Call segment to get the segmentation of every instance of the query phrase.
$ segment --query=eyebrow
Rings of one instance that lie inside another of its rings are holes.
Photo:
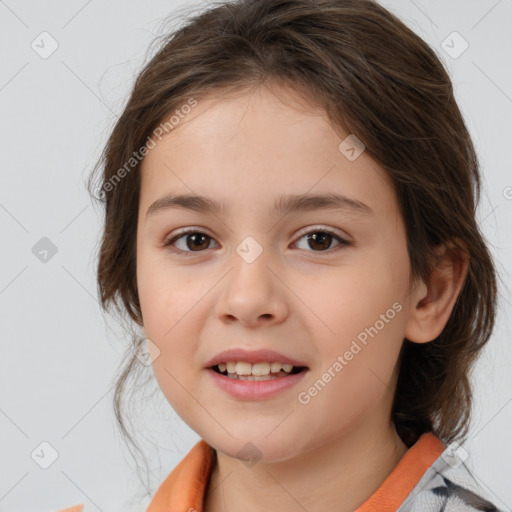
[[[371,208],[359,200],[335,193],[309,195],[305,194],[283,194],[277,197],[273,205],[269,210],[270,215],[284,216],[290,213],[304,211],[311,211],[333,209],[345,210],[367,216],[375,215]],[[182,209],[202,213],[226,214],[231,203],[225,201],[221,202],[208,197],[191,194],[185,194],[179,195],[169,194],[152,202],[146,213],[146,220],[151,216],[159,212],[171,209]]]

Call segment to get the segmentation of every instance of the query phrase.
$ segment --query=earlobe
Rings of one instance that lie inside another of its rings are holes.
[[[435,265],[427,284],[422,282],[420,286],[416,286],[410,298],[409,317],[406,326],[405,337],[409,340],[416,343],[425,343],[433,340],[438,337],[446,326],[464,284],[467,273],[469,261],[469,256],[468,252],[456,247],[452,242],[435,248]]]

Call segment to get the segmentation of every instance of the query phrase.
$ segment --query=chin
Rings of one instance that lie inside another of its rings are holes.
[[[245,435],[235,436],[234,437],[217,442],[205,440],[207,442],[217,450],[225,454],[230,457],[246,462],[247,466],[250,467],[259,462],[264,462],[268,463],[285,461],[290,459],[297,455],[297,443],[289,442],[284,444],[282,439],[276,436],[273,440],[265,437],[265,435],[253,436]]]

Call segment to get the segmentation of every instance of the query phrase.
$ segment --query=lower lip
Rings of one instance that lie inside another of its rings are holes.
[[[306,369],[296,374],[262,381],[248,381],[237,379],[233,379],[218,373],[214,370],[208,367],[207,371],[212,377],[215,383],[225,392],[235,398],[243,400],[262,400],[274,397],[279,393],[296,385],[299,381],[303,379],[308,370]]]

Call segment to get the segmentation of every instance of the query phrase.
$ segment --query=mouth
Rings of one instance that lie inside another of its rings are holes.
[[[231,398],[244,401],[260,401],[274,398],[288,390],[296,388],[310,370],[307,366],[301,365],[299,361],[292,361],[284,356],[279,358],[287,362],[280,362],[265,360],[263,355],[253,357],[257,362],[249,362],[241,358],[237,360],[229,359],[234,354],[229,354],[228,361],[224,362],[218,359],[210,362],[206,369],[212,379],[212,383]]]
[[[288,364],[272,363],[257,363],[253,364],[249,363],[230,362],[226,363],[219,363],[209,368],[218,374],[235,380],[256,381],[262,381],[282,378],[301,373],[309,369],[305,366],[293,366]]]

